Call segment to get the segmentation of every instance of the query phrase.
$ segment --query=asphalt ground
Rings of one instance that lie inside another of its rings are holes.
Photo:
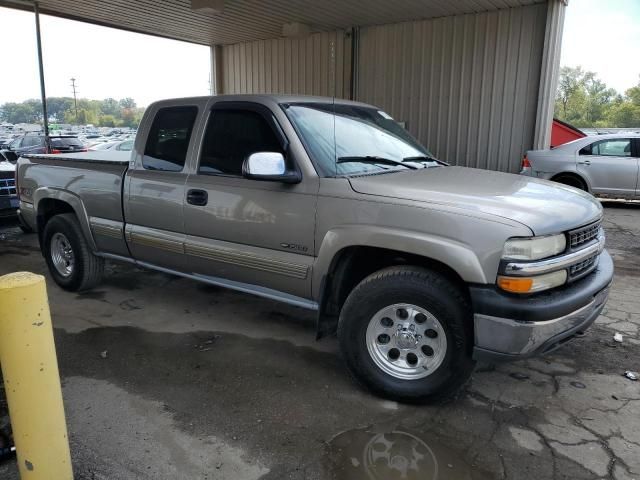
[[[12,219],[0,222],[0,274],[23,270],[45,274],[54,325],[75,474],[80,479],[489,479],[640,478],[640,384],[622,376],[626,370],[640,371],[640,203],[605,202],[605,225],[608,247],[617,267],[608,307],[588,332],[547,357],[498,365],[481,365],[457,398],[440,406],[408,406],[376,398],[353,384],[340,360],[335,338],[316,342],[312,313],[266,300],[120,264],[110,264],[104,283],[89,293],[77,294],[61,291],[49,277],[34,235],[24,235]],[[17,478],[15,458],[0,463],[0,479]],[[615,333],[623,334],[623,343],[612,341]]]

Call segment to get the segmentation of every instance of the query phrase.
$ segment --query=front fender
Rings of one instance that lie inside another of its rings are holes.
[[[84,205],[80,197],[70,191],[51,187],[38,187],[33,194],[34,209],[37,215],[41,214],[41,200],[51,199],[61,201],[70,205],[77,217],[84,235],[93,253],[97,251],[96,244],[90,227],[89,218]]]
[[[479,284],[489,283],[480,261],[475,253],[465,244],[456,240],[422,232],[401,230],[371,225],[346,225],[329,230],[323,238],[313,272],[313,298],[320,298],[321,292],[322,277],[329,271],[331,263],[338,253],[346,248],[355,246],[384,248],[417,255],[441,262],[454,270],[464,281]]]

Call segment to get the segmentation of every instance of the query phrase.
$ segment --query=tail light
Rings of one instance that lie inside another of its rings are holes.
[[[522,162],[522,168],[531,168],[531,164],[526,155],[524,155]]]
[[[51,149],[50,152],[52,154],[60,154],[63,152],[57,149]]]

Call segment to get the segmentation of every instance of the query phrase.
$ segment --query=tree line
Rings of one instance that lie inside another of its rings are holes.
[[[627,127],[634,128],[640,128],[640,83],[621,94],[598,79],[596,73],[584,70],[580,67],[566,67],[561,67],[558,87],[555,102],[555,117],[579,128]]]
[[[77,116],[73,97],[48,97],[47,102],[48,115],[50,123],[85,125],[89,124],[107,127],[137,127],[145,109],[137,107],[136,103],[131,97],[118,100],[111,98],[100,100],[77,99]],[[32,123],[41,124],[43,119],[42,108],[42,102],[37,99],[31,99],[21,102],[7,102],[0,106],[0,121],[14,124],[23,123]]]
[[[579,128],[625,127],[640,128],[640,83],[621,94],[601,81],[594,72],[586,71],[579,67],[565,67],[561,68],[558,87],[555,100],[555,117]],[[138,107],[132,98],[95,100],[83,99],[78,100],[77,116],[73,98],[69,97],[49,97],[47,101],[49,120],[53,123],[75,124],[82,125],[90,124],[108,127],[137,127],[145,109]],[[30,99],[19,103],[8,102],[0,106],[0,121],[11,123],[42,123],[42,115],[41,100]]]

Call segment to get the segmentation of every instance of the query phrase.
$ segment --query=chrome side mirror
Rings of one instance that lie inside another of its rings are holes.
[[[284,156],[278,152],[257,152],[250,155],[243,163],[243,175],[245,178],[265,181],[276,181],[286,183],[298,183],[302,180],[300,173],[296,171],[288,171],[286,167],[286,162]]]

